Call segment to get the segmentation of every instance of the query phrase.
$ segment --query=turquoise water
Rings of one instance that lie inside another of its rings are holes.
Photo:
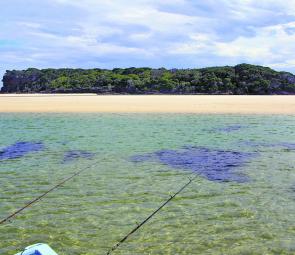
[[[26,246],[39,242],[49,243],[58,254],[104,254],[121,238],[182,186],[194,174],[200,174],[197,169],[180,165],[176,167],[169,161],[181,155],[190,160],[196,155],[190,152],[190,148],[198,148],[196,153],[211,152],[205,157],[213,169],[217,164],[212,158],[216,153],[231,152],[254,155],[241,162],[225,162],[231,170],[230,174],[247,177],[244,182],[211,178],[206,169],[186,189],[112,254],[284,254],[295,254],[295,116],[273,116],[251,115],[247,116],[225,115],[158,114],[0,114],[0,149],[7,150],[0,163],[0,220],[5,217],[64,178],[87,165],[96,164],[16,217],[11,222],[0,226],[0,254],[14,254]],[[5,158],[16,146],[17,141],[39,144],[35,150],[13,158]],[[133,156],[159,155],[159,150],[172,157],[166,159],[153,157],[152,160],[132,161]]]

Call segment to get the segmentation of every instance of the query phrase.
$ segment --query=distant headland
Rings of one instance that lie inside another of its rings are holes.
[[[248,95],[295,94],[295,75],[287,72],[279,72],[267,67],[245,64],[241,64],[236,66],[212,67],[197,69],[172,69],[168,70],[164,68],[154,69],[146,67],[140,68],[115,68],[111,70],[94,68],[96,69],[40,69],[31,68],[24,70],[18,70],[6,71],[3,80],[3,86],[0,93],[86,93],[109,94],[223,94]]]

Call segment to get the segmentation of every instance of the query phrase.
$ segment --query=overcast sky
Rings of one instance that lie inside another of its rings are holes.
[[[51,67],[60,67],[105,68],[138,66],[187,68],[222,65],[232,65],[244,62],[269,66],[279,70],[286,70],[295,73],[295,0],[282,1],[274,0],[139,0],[126,1],[120,0],[14,0],[6,1],[2,0],[0,4],[1,9],[0,24],[0,73],[1,77],[6,69],[24,69],[30,67],[44,68]]]

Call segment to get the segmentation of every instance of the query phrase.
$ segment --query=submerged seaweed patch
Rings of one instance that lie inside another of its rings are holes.
[[[44,147],[43,143],[39,142],[17,142],[5,148],[1,151],[0,152],[0,160],[6,160],[19,158],[24,156],[30,153],[36,152],[40,151],[44,149]]]
[[[295,143],[286,142],[283,142],[279,143],[276,145],[284,148],[288,150],[295,150]]]
[[[279,147],[288,150],[295,150],[295,143],[287,142],[272,143],[260,142],[248,141],[244,141],[240,143],[240,144],[244,146],[255,147],[264,147],[268,148],[269,147]]]
[[[92,159],[93,158],[95,154],[87,151],[81,150],[70,150],[72,151],[68,151],[64,154],[63,163],[68,163],[80,158],[88,159]]]
[[[212,130],[212,131],[217,132],[229,133],[232,132],[237,131],[243,128],[244,126],[236,124],[237,125],[231,125],[223,127],[218,127]]]
[[[248,178],[240,173],[236,172],[236,168],[241,166],[248,161],[248,160],[256,155],[255,153],[250,153],[233,151],[217,150],[201,147],[186,147],[179,150],[162,150],[149,154],[131,156],[131,162],[157,161],[170,167],[177,169],[183,169],[190,170],[212,181],[219,181],[223,182],[228,181],[244,182],[248,181]]]

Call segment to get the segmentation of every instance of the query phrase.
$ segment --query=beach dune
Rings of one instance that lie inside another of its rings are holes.
[[[200,113],[221,114],[225,113],[240,114],[295,114],[295,96],[243,96],[221,95],[107,95],[85,94],[4,94],[0,96],[0,112],[119,112],[160,113]]]

